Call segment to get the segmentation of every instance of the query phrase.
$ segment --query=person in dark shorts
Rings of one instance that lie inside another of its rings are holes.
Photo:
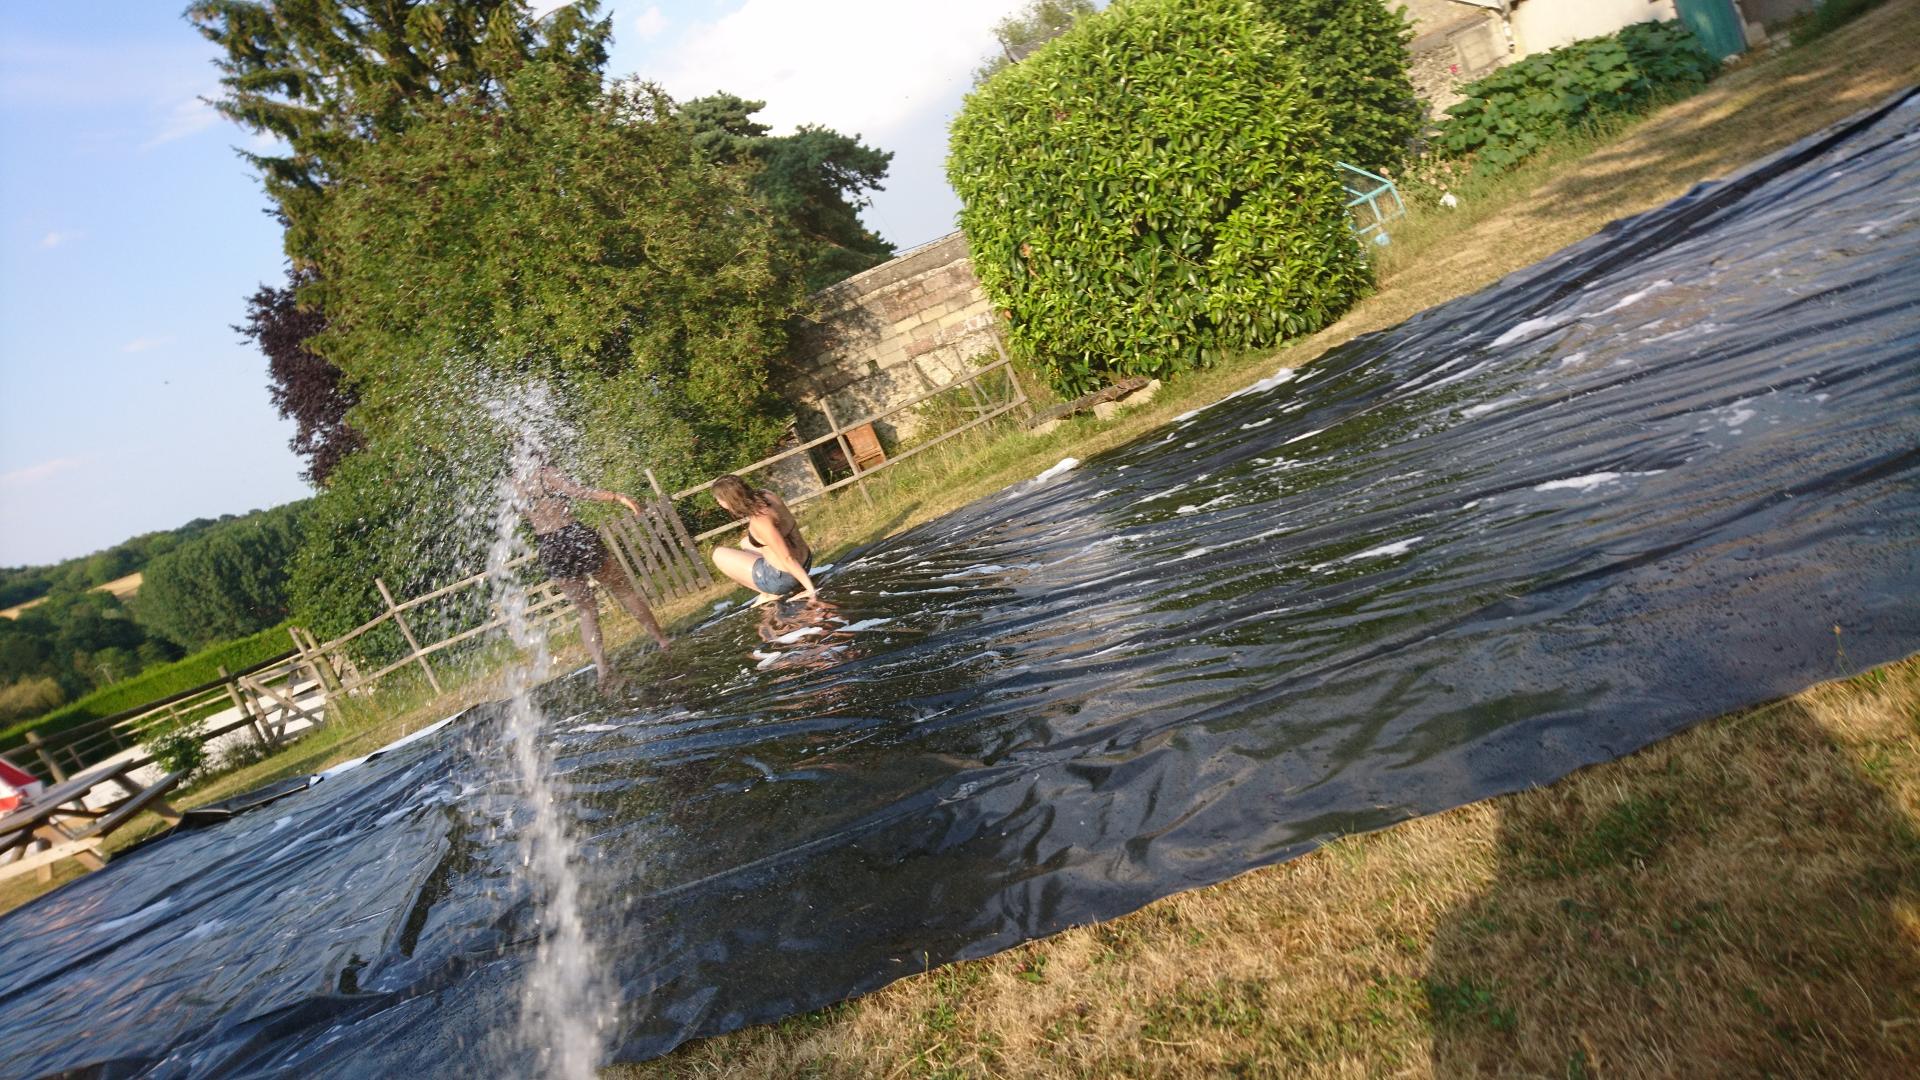
[[[711,555],[716,565],[730,580],[757,591],[756,604],[796,594],[803,599],[817,598],[817,590],[809,575],[813,553],[801,534],[791,512],[775,492],[751,488],[737,476],[727,475],[715,481],[711,489],[715,501],[723,508],[745,521],[746,529],[741,547],[716,547]]]
[[[646,629],[664,652],[670,643],[646,601],[604,545],[596,531],[574,519],[571,503],[576,500],[621,504],[635,514],[641,513],[637,501],[624,494],[585,487],[550,465],[536,460],[523,471],[516,484],[522,503],[522,511],[534,531],[537,558],[557,588],[573,604],[579,615],[582,638],[591,655],[602,686],[609,685],[610,674],[603,648],[591,578],[597,580]]]

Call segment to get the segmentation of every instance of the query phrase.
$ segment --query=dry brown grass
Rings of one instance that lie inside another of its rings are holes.
[[[1557,784],[1341,841],[1311,855],[998,955],[909,978],[852,1003],[689,1046],[659,1062],[608,1069],[609,1077],[985,1077],[1914,1075],[1920,1047],[1920,658],[1718,721]]]
[[[90,591],[105,592],[123,600],[138,593],[143,581],[143,572],[136,572],[94,587]],[[21,613],[44,603],[46,598],[42,597],[0,610],[0,618],[17,619]]]
[[[138,593],[143,583],[144,577],[143,572],[138,571],[94,587],[91,591],[106,592],[120,599],[125,599]]]

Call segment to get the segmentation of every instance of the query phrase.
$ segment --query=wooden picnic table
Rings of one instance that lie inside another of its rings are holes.
[[[51,865],[65,858],[74,858],[89,869],[101,869],[106,863],[100,849],[106,837],[142,810],[152,810],[170,823],[178,823],[182,814],[162,797],[185,779],[185,772],[172,772],[144,786],[129,775],[144,762],[135,758],[116,763],[109,763],[43,790],[33,800],[0,818],[0,860],[17,854],[11,861],[0,862],[0,880],[36,868],[44,881],[51,878]],[[111,783],[123,795],[99,807],[88,807],[84,799],[96,788]]]

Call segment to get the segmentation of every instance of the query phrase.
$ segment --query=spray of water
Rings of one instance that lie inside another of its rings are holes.
[[[565,779],[555,774],[548,746],[546,718],[533,697],[533,690],[550,675],[552,660],[545,620],[529,617],[527,592],[516,573],[517,560],[528,553],[518,527],[526,500],[515,480],[547,451],[541,424],[519,421],[509,466],[500,482],[495,536],[486,563],[493,598],[502,612],[518,658],[506,666],[505,681],[509,692],[506,731],[516,781],[531,818],[519,835],[520,856],[533,897],[539,937],[535,957],[522,988],[517,1034],[523,1051],[531,1055],[539,1075],[564,1080],[585,1080],[595,1075],[612,1018],[610,1002],[583,915],[576,843],[563,812],[568,800]],[[552,415],[537,389],[490,410],[503,421]]]

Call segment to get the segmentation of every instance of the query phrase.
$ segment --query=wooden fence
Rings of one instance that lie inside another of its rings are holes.
[[[831,431],[734,471],[742,477],[831,442],[837,442],[853,474],[786,501],[792,507],[854,484],[862,489],[871,476],[965,432],[975,429],[1028,404],[1028,398],[1014,373],[1010,359],[1002,348],[998,359],[966,376],[861,418],[842,423],[827,410]],[[894,453],[878,464],[863,468],[849,440],[849,434],[917,406],[940,395],[961,389],[970,391],[975,404],[962,409],[973,414],[971,418],[931,438]],[[984,379],[1001,371],[1009,392],[1005,398],[997,398],[984,386]],[[741,527],[738,520],[697,533],[691,538],[695,543]],[[715,481],[711,480],[673,493],[673,503],[708,490]]]
[[[289,627],[293,650],[232,675],[222,669],[220,678],[141,706],[45,735],[30,731],[7,751],[22,754],[54,783],[130,751],[138,751],[139,765],[152,761],[151,744],[173,731],[191,729],[204,744],[245,727],[264,745],[275,748],[286,739],[288,725],[296,718],[316,726],[324,721],[326,704],[338,696],[368,691],[384,677],[415,666],[435,693],[445,692],[447,667],[434,661],[448,650],[506,626],[508,616],[490,600],[489,574],[482,572],[404,601],[397,600],[384,579],[373,582],[387,608],[380,615],[325,643],[300,627]],[[704,588],[714,580],[695,544],[648,472],[657,496],[642,503],[640,516],[623,515],[599,531],[610,552],[650,602],[657,604]],[[575,617],[570,604],[550,581],[527,585],[527,617],[547,624]],[[365,636],[389,624],[406,648],[399,656],[379,664],[366,661]],[[448,601],[484,614],[467,625],[448,626],[441,620],[419,620],[421,609]],[[508,572],[519,570],[536,557],[527,554],[507,564]]]
[[[103,761],[148,745],[169,732],[222,716],[219,723],[196,732],[204,742],[238,730],[249,729],[262,744],[277,745],[285,738],[287,725],[296,716],[316,722],[310,696],[317,677],[297,649],[231,675],[222,667],[219,678],[137,707],[45,735],[29,730],[9,751],[30,755],[22,764],[37,763],[51,782],[58,782]],[[152,754],[141,750],[136,764],[151,762]]]
[[[307,635],[300,653],[318,672],[330,693],[353,693],[409,665],[416,665],[436,694],[446,689],[431,658],[455,646],[506,626],[507,616],[495,605],[488,605],[486,618],[423,645],[413,613],[429,605],[450,603],[463,592],[489,589],[489,573],[484,571],[405,601],[397,601],[384,581],[376,577],[375,584],[388,609],[330,642],[319,643]],[[640,515],[620,515],[599,530],[603,542],[649,603],[657,605],[707,587],[714,579],[685,526],[667,503],[651,470],[646,470],[656,496],[642,502]],[[362,675],[354,661],[354,642],[390,623],[407,647],[397,658]],[[528,586],[528,617],[549,622],[574,615],[564,596],[549,580]],[[506,564],[505,569],[514,572],[537,558],[528,554]]]

